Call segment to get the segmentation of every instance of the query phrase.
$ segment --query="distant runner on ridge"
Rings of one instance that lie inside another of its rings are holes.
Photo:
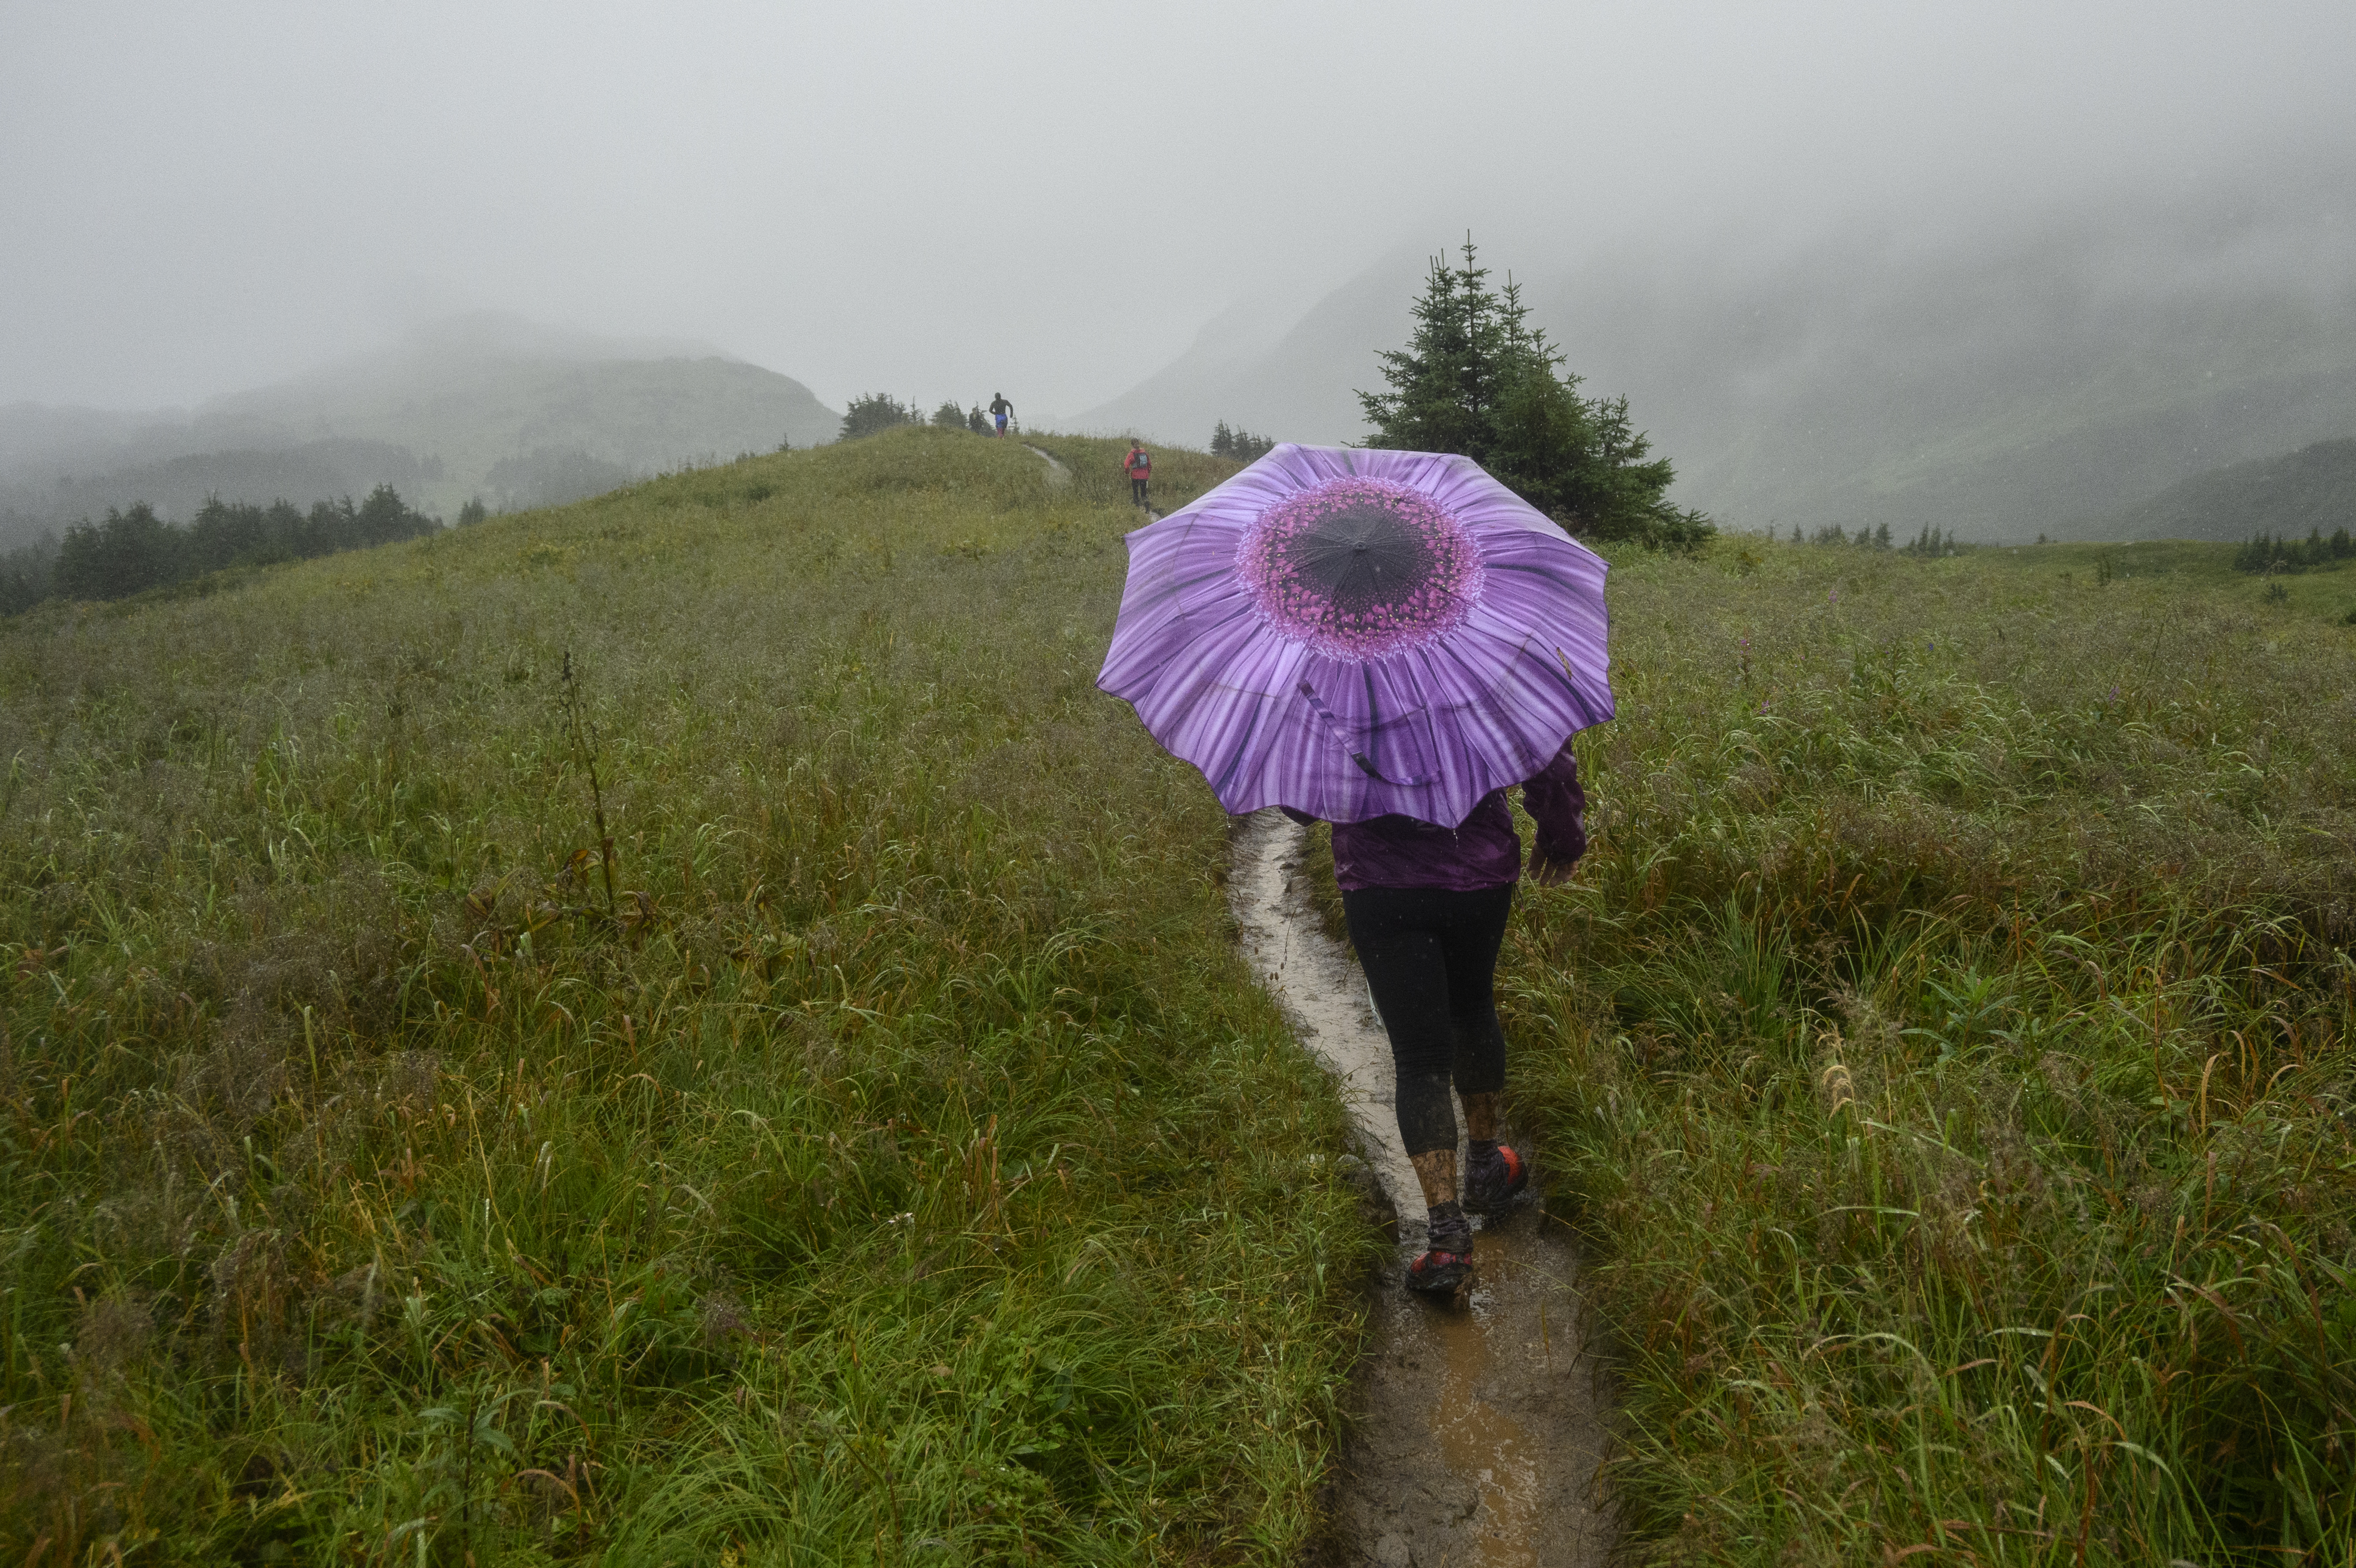
[[[1006,435],[1010,418],[1013,411],[1013,405],[1004,398],[1002,391],[995,394],[989,409],[994,420],[996,436],[1002,437]]]
[[[1141,509],[1147,507],[1147,496],[1151,469],[1151,458],[1140,440],[1133,438],[1122,467],[1131,482],[1133,504]]]

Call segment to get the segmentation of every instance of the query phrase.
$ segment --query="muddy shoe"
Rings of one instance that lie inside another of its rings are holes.
[[[1490,1150],[1473,1152],[1469,1159],[1464,1182],[1463,1208],[1467,1212],[1485,1215],[1503,1212],[1528,1185],[1529,1173],[1526,1163],[1512,1147],[1499,1144]]]
[[[1422,1295],[1439,1296],[1452,1295],[1469,1276],[1472,1271],[1472,1259],[1469,1253],[1454,1253],[1433,1250],[1425,1252],[1410,1264],[1405,1275],[1405,1285],[1409,1291]]]

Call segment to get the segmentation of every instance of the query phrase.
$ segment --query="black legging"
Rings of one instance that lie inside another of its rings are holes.
[[[1449,1087],[1465,1094],[1498,1092],[1505,1078],[1505,1042],[1494,1003],[1492,983],[1515,889],[1511,884],[1470,891],[1414,888],[1374,888],[1342,891],[1346,924],[1392,1046],[1397,1071],[1397,1115],[1408,1156],[1457,1147],[1457,1125]]]

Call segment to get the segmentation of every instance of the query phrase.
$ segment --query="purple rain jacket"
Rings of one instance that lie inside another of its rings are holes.
[[[1459,827],[1451,829],[1398,814],[1333,827],[1333,846],[1336,881],[1344,891],[1368,888],[1430,888],[1464,892],[1515,883],[1521,875],[1522,847],[1503,789],[1485,795]],[[1567,869],[1580,859],[1587,846],[1582,819],[1585,801],[1571,745],[1567,741],[1548,766],[1523,783],[1524,805],[1536,823],[1536,859]],[[1318,820],[1286,806],[1285,815],[1305,824]]]

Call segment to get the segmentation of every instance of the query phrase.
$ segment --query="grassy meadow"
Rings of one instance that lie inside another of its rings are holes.
[[[35,1563],[771,1563],[1283,1560],[1304,1537],[1357,1334],[1355,1293],[1372,1239],[1327,1159],[1344,1125],[1330,1093],[1231,953],[1222,891],[1226,821],[1198,783],[1093,689],[1135,517],[1008,443],[919,429],[678,475],[587,503],[116,606],[48,608],[0,626],[0,1553]]]
[[[1025,436],[1027,443],[1055,456],[1068,470],[1079,496],[1090,503],[1115,508],[1141,523],[1130,504],[1130,485],[1121,465],[1129,448],[1128,439],[1051,434]],[[1150,448],[1153,466],[1149,489],[1149,504],[1164,514],[1188,503],[1239,470],[1239,464],[1192,449],[1157,445]]]
[[[1372,1238],[1333,1171],[1339,1109],[1230,952],[1216,804],[1093,687],[1133,526],[1117,441],[1034,435],[1068,480],[1012,443],[922,428],[674,476],[583,505],[104,607],[49,608],[0,625],[0,1549],[42,1563],[1286,1563],[1312,1536]],[[1612,1485],[1647,1563],[2349,1563],[2356,1562],[2356,571],[2245,578],[2224,545],[2045,546],[1934,560],[1730,538],[1692,557],[1612,550],[1618,720],[1582,738],[1593,848],[1571,886],[1524,891],[1504,965],[1516,1111],[1589,1252],[1588,1306],[1622,1408]],[[1204,454],[1156,448],[1155,505],[1179,506],[1231,470]]]
[[[1936,560],[1728,539],[1699,558],[1614,555],[1616,721],[1581,738],[1594,847],[1571,887],[1525,891],[1505,962],[1515,1092],[1554,1173],[1554,1209],[1590,1239],[1590,1300],[1619,1377],[1625,1441],[1612,1480],[1649,1563],[2356,1563],[2356,631],[2336,624],[2356,574],[2309,573],[2276,601],[2227,568],[2233,546],[2041,547]]]

